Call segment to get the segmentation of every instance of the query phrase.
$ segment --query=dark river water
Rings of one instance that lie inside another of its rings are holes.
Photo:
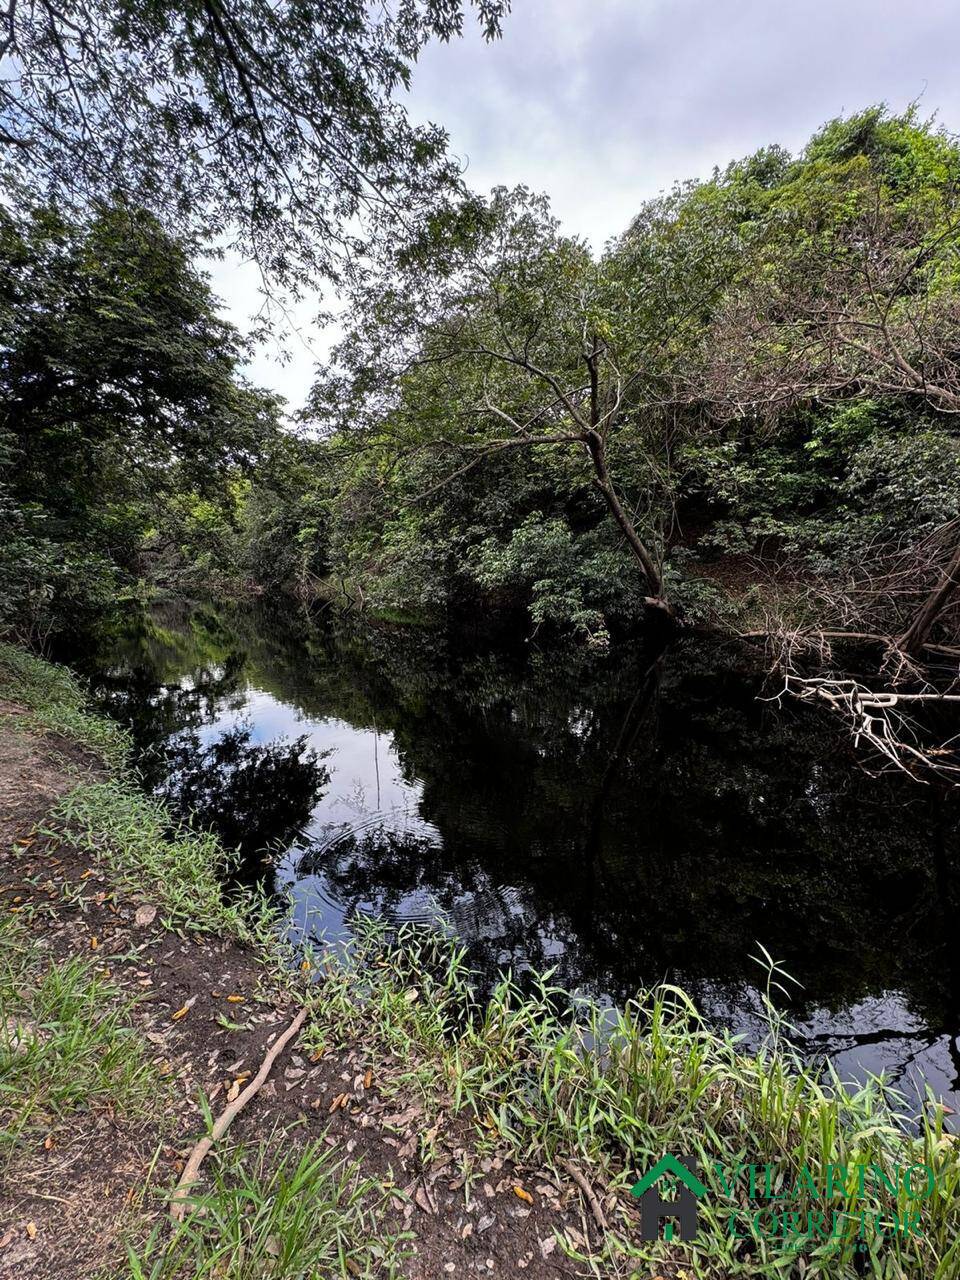
[[[958,814],[952,797],[902,777],[870,777],[856,765],[834,724],[760,700],[761,682],[732,647],[687,641],[655,663],[635,644],[609,653],[499,652],[425,633],[348,626],[341,620],[259,602],[169,607],[68,657],[90,675],[99,704],[132,730],[145,784],[241,853],[240,877],[289,894],[294,932],[342,938],[357,911],[396,920],[441,921],[465,943],[471,964],[488,979],[508,966],[518,973],[555,967],[562,985],[613,1003],[662,978],[684,984],[710,1020],[756,1039],[762,1034],[755,944],[760,941],[802,985],[788,1008],[804,1053],[830,1054],[844,1079],[881,1071],[915,1103],[924,1078],[947,1099],[960,1093],[960,988]]]

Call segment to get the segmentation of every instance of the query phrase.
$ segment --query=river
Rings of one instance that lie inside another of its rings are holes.
[[[662,978],[684,985],[710,1020],[756,1041],[763,1034],[756,943],[763,943],[800,983],[787,1008],[805,1055],[829,1054],[844,1079],[881,1071],[915,1103],[922,1078],[955,1106],[960,1095],[960,949],[957,945],[957,808],[950,797],[899,776],[870,777],[853,759],[835,724],[761,699],[761,680],[737,648],[689,640],[655,662],[635,643],[605,653],[493,647],[425,632],[359,625],[326,613],[255,601],[169,605],[70,651],[69,660],[89,677],[97,704],[131,730],[145,787],[165,797],[176,813],[215,830],[239,856],[238,877],[289,897],[289,924],[295,934],[341,939],[357,911],[396,920],[438,921],[461,939],[483,983],[507,967],[518,975],[552,968],[563,986],[613,1003]]]

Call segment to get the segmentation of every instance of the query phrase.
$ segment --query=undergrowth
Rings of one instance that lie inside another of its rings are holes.
[[[225,933],[260,945],[263,954],[275,959],[282,948],[277,939],[276,912],[251,890],[224,893],[233,858],[213,835],[176,823],[162,803],[141,792],[130,760],[131,746],[128,734],[119,726],[86,709],[86,695],[78,679],[67,670],[15,646],[0,642],[0,696],[28,710],[28,717],[18,716],[16,723],[51,731],[70,739],[97,755],[106,767],[104,780],[83,781],[59,801],[49,816],[46,833],[82,851],[112,874],[117,882],[135,893],[148,892],[163,912],[162,923],[170,929]],[[270,965],[278,978],[284,973],[284,964]]]
[[[39,1133],[49,1136],[76,1111],[108,1106],[151,1114],[157,1083],[142,1042],[129,1023],[130,1002],[117,985],[97,972],[94,962],[76,958],[58,964],[13,916],[0,917],[0,1151],[5,1160],[12,1159],[21,1144],[34,1140]]]
[[[249,893],[237,893],[232,899],[224,893],[223,883],[230,866],[230,857],[213,834],[176,826],[162,803],[135,790],[124,778],[81,784],[59,800],[52,813],[49,831],[109,870],[116,881],[136,893],[149,892],[162,908],[164,926],[177,930],[224,933],[250,940],[258,933],[257,900]]]
[[[920,1116],[905,1116],[903,1100],[874,1077],[858,1088],[845,1087],[830,1065],[805,1066],[791,1049],[773,997],[782,972],[766,954],[768,1038],[758,1052],[748,1053],[733,1035],[707,1027],[687,994],[668,984],[640,994],[620,1011],[572,998],[542,977],[531,991],[505,976],[487,1000],[478,1001],[461,950],[420,927],[404,926],[396,932],[370,921],[359,923],[354,944],[328,956],[308,1038],[313,1046],[360,1037],[397,1061],[396,1089],[420,1088],[425,1110],[444,1106],[471,1117],[484,1143],[506,1146],[523,1163],[545,1162],[562,1169],[572,1160],[610,1190],[619,1206],[605,1240],[606,1257],[662,1262],[682,1256],[691,1276],[797,1276],[955,1279],[960,1273],[960,1145],[944,1128],[944,1108],[930,1105]],[[788,1198],[790,1211],[802,1215],[836,1209],[848,1224],[863,1210],[887,1223],[920,1209],[922,1233],[890,1232],[862,1249],[856,1233],[792,1246],[758,1226],[753,1214],[759,1207],[740,1184],[726,1197],[714,1177],[710,1185],[718,1194],[701,1202],[697,1246],[639,1245],[628,1188],[665,1153],[696,1155],[702,1171],[771,1164],[775,1171],[771,1193]],[[872,1165],[884,1168],[924,1166],[932,1170],[936,1190],[919,1205],[902,1186],[843,1190],[829,1207],[818,1196],[830,1169]]]
[[[362,1177],[357,1166],[337,1159],[336,1152],[317,1141],[277,1159],[277,1140],[249,1150],[230,1148],[212,1154],[208,1162],[209,1190],[204,1194],[191,1193],[192,1210],[171,1232],[166,1222],[154,1229],[144,1246],[129,1246],[129,1280],[254,1280],[308,1277],[377,1278],[384,1280],[395,1275],[405,1252],[405,1236],[385,1230],[383,1224],[388,1197],[378,1180]]]
[[[25,707],[29,713],[28,725],[60,734],[72,740],[101,759],[113,774],[122,774],[127,771],[130,754],[130,736],[118,725],[86,709],[86,694],[80,682],[67,668],[50,663],[23,649],[5,642],[0,642],[0,697]]]

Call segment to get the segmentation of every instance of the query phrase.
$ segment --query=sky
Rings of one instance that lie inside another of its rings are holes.
[[[472,188],[522,184],[548,194],[565,231],[585,236],[599,249],[607,238],[622,231],[644,200],[686,178],[708,178],[713,169],[773,142],[796,152],[823,121],[883,100],[897,111],[916,100],[923,115],[935,114],[948,129],[960,133],[960,4],[953,0],[603,0],[514,0],[514,11],[504,19],[502,40],[487,45],[468,17],[464,38],[447,45],[434,43],[421,54],[406,101],[413,119],[443,124]],[[316,305],[306,302],[284,335],[287,363],[279,363],[276,346],[261,350],[249,371],[253,380],[284,394],[293,409],[301,404],[330,339],[310,325]],[[229,261],[213,271],[214,286],[241,328],[257,305],[253,273]]]

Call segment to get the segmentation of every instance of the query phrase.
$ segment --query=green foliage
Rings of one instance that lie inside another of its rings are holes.
[[[339,1278],[394,1276],[405,1254],[402,1235],[384,1230],[383,1220],[390,1197],[378,1179],[361,1177],[356,1166],[337,1160],[334,1152],[319,1141],[278,1157],[277,1149],[291,1140],[280,1133],[258,1148],[211,1153],[208,1164],[213,1183],[208,1191],[191,1195],[191,1210],[170,1236],[166,1226],[156,1227],[143,1247],[129,1247],[128,1280],[175,1280],[188,1275],[194,1280],[216,1277],[220,1280],[295,1280],[308,1276]]]
[[[322,429],[301,437],[277,429],[277,404],[242,384],[243,341],[215,315],[205,282],[149,215],[111,204],[77,225],[46,209],[2,217],[1,305],[12,337],[0,360],[9,411],[0,430],[0,579],[7,588],[0,624],[38,638],[58,619],[138,597],[137,579],[182,590],[236,583],[346,600],[390,618],[440,619],[522,609],[540,635],[568,633],[595,643],[640,624],[667,583],[670,602],[696,621],[733,616],[728,589],[704,585],[716,560],[734,561],[746,592],[768,577],[818,595],[822,623],[898,635],[940,576],[960,506],[960,376],[955,337],[960,319],[960,146],[934,123],[876,107],[825,125],[795,159],[775,145],[649,202],[601,255],[561,231],[545,199],[521,188],[439,205],[392,230],[364,272],[350,277],[344,339],[316,384],[307,417]],[[862,591],[897,574],[897,589]]]
[[[238,519],[238,545],[236,567],[255,582],[269,588],[289,588],[306,595],[329,570],[330,517],[329,506],[333,490],[330,459],[324,449],[315,442],[287,434],[274,441],[251,487],[245,493]]]
[[[591,1180],[623,1192],[667,1150],[696,1153],[703,1169],[773,1161],[787,1194],[807,1169],[822,1186],[829,1166],[926,1164],[935,1170],[938,1191],[924,1206],[924,1231],[913,1235],[888,1234],[881,1252],[858,1256],[855,1237],[812,1243],[803,1250],[803,1275],[849,1280],[864,1274],[884,1279],[922,1274],[941,1280],[952,1278],[960,1248],[956,1214],[960,1188],[960,1147],[944,1127],[944,1109],[930,1106],[907,1130],[900,1099],[875,1078],[852,1091],[832,1072],[804,1066],[790,1048],[787,1027],[773,997],[787,975],[765,952],[761,960],[766,976],[764,1012],[769,1034],[759,1052],[749,1055],[733,1036],[707,1028],[689,996],[668,984],[640,994],[619,1011],[574,998],[551,984],[549,973],[521,987],[508,974],[485,1002],[474,1000],[472,977],[458,948],[429,929],[405,924],[395,933],[371,921],[358,927],[356,944],[332,963],[317,993],[309,1036],[315,1044],[352,1043],[357,1034],[405,1064],[397,1087],[420,1085],[427,1113],[448,1092],[454,1109],[473,1121],[483,1142],[505,1145],[530,1165],[536,1159],[563,1169],[571,1157],[591,1171]],[[693,1246],[637,1243],[614,1215],[594,1260],[609,1265],[626,1257],[661,1270],[667,1261],[695,1267],[702,1277],[790,1274],[798,1255],[789,1240],[761,1236],[752,1212],[738,1205],[739,1246],[728,1236],[729,1207],[706,1200],[700,1205],[701,1229]],[[872,1189],[860,1207],[883,1216],[908,1207],[902,1189],[891,1201]],[[801,1192],[789,1201],[792,1212],[823,1211],[822,1201]]]
[[[129,766],[130,744],[128,735],[119,725],[89,712],[85,706],[86,696],[77,679],[65,668],[48,663],[20,647],[0,642],[0,696],[27,708],[31,713],[29,722],[69,738],[90,751],[117,773],[124,773]]]
[[[38,637],[52,624],[100,610],[130,588],[138,566],[141,539],[165,502],[183,503],[182,493],[195,491],[193,521],[203,523],[196,504],[207,495],[230,494],[223,480],[252,465],[277,429],[277,401],[245,385],[239,371],[249,347],[218,313],[207,283],[191,264],[186,248],[165,234],[153,217],[115,205],[100,209],[83,222],[70,222],[48,207],[0,210],[0,322],[5,336],[0,356],[0,542],[1,624]]]
[[[313,410],[336,430],[326,447],[337,479],[329,504],[331,566],[365,600],[397,610],[412,606],[439,614],[463,604],[523,604],[534,627],[569,628],[588,638],[640,619],[651,575],[629,552],[621,521],[613,523],[589,460],[584,422],[596,413],[613,488],[640,538],[660,562],[674,602],[699,619],[726,611],[715,590],[697,584],[699,561],[736,555],[796,580],[820,576],[827,590],[865,572],[882,578],[892,557],[915,557],[914,591],[921,597],[938,576],[936,545],[958,512],[956,415],[960,401],[955,335],[960,306],[956,226],[960,207],[960,147],[931,123],[875,108],[825,126],[796,160],[774,146],[650,202],[598,259],[560,231],[545,201],[524,190],[494,192],[485,209],[467,205],[438,267],[416,249],[396,251],[379,278],[355,290],[347,336],[314,391]],[[895,630],[912,597],[900,591],[869,605],[873,624]],[[590,342],[596,351],[596,385],[590,390]]]
[[[514,584],[526,589],[529,595],[531,620],[536,624],[552,623],[570,626],[598,643],[606,636],[605,615],[624,603],[618,590],[619,554],[596,530],[576,536],[567,522],[559,518],[545,519],[539,515],[530,515],[513,531],[505,544],[488,537],[474,549],[472,568],[479,586],[490,590]]]
[[[428,38],[448,39],[461,33],[466,9],[473,8],[486,38],[496,36],[506,4],[499,0],[404,0],[383,9],[352,0],[321,6],[306,0],[224,0],[202,5],[144,0],[89,0],[80,8],[14,6],[5,27],[0,101],[6,146],[2,175],[14,190],[37,192],[58,206],[84,207],[117,197],[155,212],[174,231],[219,247],[225,240],[257,262],[265,279],[297,291],[305,277],[337,277],[362,255],[365,243],[358,213],[408,225],[442,217],[443,197],[458,187],[459,169],[446,153],[446,135],[440,127],[411,125],[397,94],[409,85],[412,63]]]
[[[185,828],[171,828],[171,818],[161,803],[142,795],[123,779],[81,784],[59,802],[50,818],[54,832],[107,867],[119,883],[141,893],[146,884],[159,902],[166,927],[197,932],[215,931],[249,938],[252,930],[250,904],[243,898],[233,905],[225,899],[223,884],[232,859],[213,836]]]

